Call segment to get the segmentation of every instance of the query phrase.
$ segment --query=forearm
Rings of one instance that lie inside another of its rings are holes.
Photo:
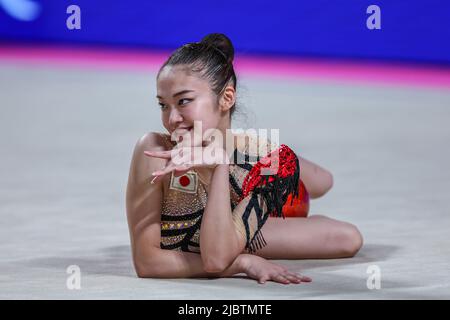
[[[202,248],[203,260],[208,262],[208,258],[215,260],[228,261],[230,262],[242,251],[239,247],[239,243],[238,238],[232,218],[232,212],[230,202],[229,177],[229,169],[228,165],[218,165],[215,169],[212,177],[207,202],[202,219],[200,231],[200,247]]]
[[[147,259],[139,258],[135,259],[135,261],[139,261],[135,264],[139,277],[154,278],[203,278],[230,277],[238,273],[243,272],[243,255],[238,256],[229,267],[221,272],[206,272],[204,269],[204,265],[200,254],[188,252],[184,252],[154,248]]]

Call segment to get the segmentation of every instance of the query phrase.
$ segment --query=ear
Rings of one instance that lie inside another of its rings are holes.
[[[236,92],[233,86],[227,86],[224,90],[221,97],[220,98],[219,105],[221,112],[225,112],[231,109],[231,107],[235,104],[236,98]]]

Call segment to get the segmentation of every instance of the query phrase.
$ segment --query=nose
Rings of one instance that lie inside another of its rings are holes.
[[[170,126],[173,130],[177,128],[178,124],[182,122],[183,120],[183,118],[177,108],[171,108],[170,114],[169,117],[169,124]]]

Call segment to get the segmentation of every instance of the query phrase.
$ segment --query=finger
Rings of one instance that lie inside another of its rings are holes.
[[[197,145],[201,145],[202,139],[203,134],[197,135],[196,135],[194,130],[194,135],[191,137],[192,132],[190,131],[182,134],[176,133],[175,132],[173,141],[176,141],[176,146],[179,147],[191,147]]]
[[[181,176],[185,174],[189,171],[190,167],[188,166],[179,166],[175,168],[174,172],[174,176],[177,177]]]
[[[170,151],[144,151],[144,154],[147,156],[157,158],[167,159],[171,159],[171,155]]]
[[[171,154],[173,156],[165,168],[162,169],[154,172],[153,173],[154,176],[162,176],[173,171],[176,177],[183,175],[192,167],[189,163],[185,163],[180,159],[176,157],[178,157],[177,150],[175,155]]]
[[[155,184],[157,181],[159,176],[156,176],[151,180],[151,184]]]
[[[277,282],[284,284],[288,284],[291,282],[281,274],[276,274],[272,276],[272,279]]]
[[[189,148],[197,146],[201,146],[203,141],[203,135],[202,133],[198,134],[195,129],[192,136],[191,133],[193,132],[188,132],[182,135],[182,141],[178,142],[180,146],[189,147]],[[195,122],[194,124],[194,128],[196,126]]]
[[[158,178],[166,175],[167,174],[172,172],[173,170],[174,172],[174,167],[172,166],[170,167],[166,167],[165,169],[158,171],[153,172],[152,174],[154,177],[158,177]]]
[[[297,273],[296,276],[299,277],[302,282],[312,282],[312,279],[310,277],[304,276],[300,274]]]
[[[305,276],[300,276],[302,282],[312,282],[312,278]]]
[[[284,277],[288,279],[291,283],[301,283],[301,279],[298,277],[294,275],[290,274],[285,274]]]
[[[171,161],[177,166],[182,166],[192,164],[192,153],[191,149],[187,148],[177,148],[172,150],[172,156]]]
[[[164,168],[160,170],[158,170],[152,173],[153,176],[163,176],[168,173],[169,173],[176,169],[174,168],[176,167],[172,162],[168,162],[170,163]]]
[[[155,184],[160,182],[162,179],[163,181],[163,179],[165,175],[156,175],[156,177],[155,175],[151,181],[151,184]]]
[[[287,270],[283,273],[286,275],[288,275],[296,277],[300,279],[300,277],[301,275],[297,273],[291,272],[288,270]]]
[[[153,174],[152,172],[153,177],[151,181],[151,184],[154,184],[158,182],[162,179],[160,175],[153,175]],[[158,171],[162,171],[165,167],[166,166],[162,166],[161,170]],[[169,161],[168,163],[170,164],[171,162]]]
[[[269,281],[269,277],[265,276],[262,276],[258,281],[258,283],[263,284],[265,284],[268,279]]]

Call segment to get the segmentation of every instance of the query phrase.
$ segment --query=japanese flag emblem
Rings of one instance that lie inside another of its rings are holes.
[[[197,173],[193,171],[189,171],[183,175],[178,177],[175,176],[173,172],[172,172],[170,184],[170,189],[177,190],[182,192],[191,193],[196,193],[197,191],[198,179]]]

